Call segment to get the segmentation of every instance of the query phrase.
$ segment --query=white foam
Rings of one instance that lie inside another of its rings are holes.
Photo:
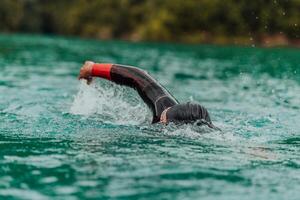
[[[142,101],[138,95],[133,89],[126,87],[119,86],[104,80],[99,81],[94,81],[91,85],[87,85],[85,81],[81,81],[79,85],[79,90],[77,94],[74,99],[73,103],[70,109],[70,113],[80,115],[87,117],[95,115],[99,116],[101,121],[109,123],[127,125],[129,124],[134,125],[151,122],[150,112],[146,105]]]

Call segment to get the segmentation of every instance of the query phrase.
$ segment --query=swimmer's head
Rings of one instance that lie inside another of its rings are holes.
[[[175,123],[195,123],[198,125],[206,125],[211,128],[215,128],[212,123],[208,112],[204,107],[198,104],[196,104],[188,102],[189,103],[179,104],[175,105],[167,109],[162,113],[161,122],[164,123],[172,122]]]

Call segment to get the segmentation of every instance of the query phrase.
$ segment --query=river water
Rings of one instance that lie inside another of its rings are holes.
[[[279,48],[268,49],[247,47],[146,43],[133,43],[118,41],[99,41],[57,37],[26,35],[0,35],[0,199],[181,199],[299,199],[300,185],[300,49]],[[104,80],[96,80],[89,86],[83,81],[78,81],[77,77],[80,67],[85,60],[132,65],[146,70],[171,92],[181,102],[191,101],[200,103],[208,109],[213,121],[222,131],[211,131],[201,127],[167,125],[151,125],[151,113],[134,90],[116,85]]]

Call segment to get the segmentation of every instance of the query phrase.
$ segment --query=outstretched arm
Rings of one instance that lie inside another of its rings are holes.
[[[163,87],[145,71],[135,67],[119,65],[120,64],[110,64],[96,63],[87,61],[81,69],[79,75],[79,79],[86,79],[90,83],[93,77],[99,77],[115,82],[116,84],[128,86],[132,88],[136,89],[139,94],[144,101],[150,108],[153,112],[154,120],[152,121],[157,121],[163,109],[172,105],[177,104],[177,100]]]
[[[153,86],[156,86],[161,87],[147,72],[136,67],[120,65],[118,64],[96,63],[89,61],[87,61],[80,70],[79,79],[85,79],[90,83],[92,79],[92,77],[98,77],[106,79],[114,82],[118,84],[128,86],[133,88],[139,91],[141,91],[150,84]]]

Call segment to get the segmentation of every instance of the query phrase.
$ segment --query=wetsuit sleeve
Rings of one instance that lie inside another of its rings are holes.
[[[107,64],[97,63],[93,65],[92,70],[92,76],[100,77],[109,80],[118,84],[128,86],[141,91],[150,84],[156,84],[156,82],[147,72],[136,67],[122,65],[114,64]]]
[[[170,95],[168,91],[164,88],[153,78],[145,71],[138,68],[137,67],[127,66],[116,64],[103,64],[95,63],[92,68],[92,76],[100,77],[111,81],[117,83],[115,84],[124,85],[133,88],[137,91],[146,104],[149,106],[153,113],[153,123],[158,121],[161,113],[165,108],[173,105],[178,102]]]
[[[112,64],[103,64],[95,63],[92,68],[92,76],[94,76],[104,78],[110,80],[111,80],[111,76],[110,74],[112,66]]]

